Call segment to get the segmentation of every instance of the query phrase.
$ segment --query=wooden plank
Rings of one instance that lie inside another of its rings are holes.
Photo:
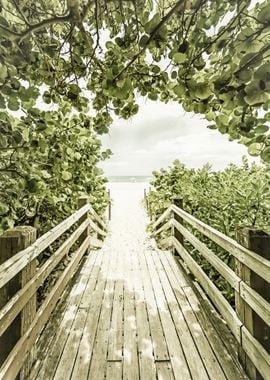
[[[212,282],[209,278],[201,268],[189,254],[186,250],[176,239],[172,238],[173,243],[179,254],[186,263],[191,271],[197,279],[219,311],[228,324],[232,332],[238,341],[240,342],[240,331],[242,324],[235,312],[231,306],[218,289]]]
[[[44,356],[44,358],[41,369],[37,378],[38,380],[49,379],[53,379],[59,360],[66,346],[66,342],[68,338],[78,311],[80,302],[86,290],[90,278],[94,277],[98,273],[96,264],[100,259],[101,253],[97,255],[93,254],[87,257],[79,276],[80,281],[76,282],[75,283],[68,298],[68,304],[59,325],[54,325],[55,336],[50,347],[48,354]]]
[[[156,369],[154,360],[153,349],[153,343],[150,331],[149,318],[147,313],[146,300],[143,288],[142,277],[143,275],[138,258],[139,252],[137,252],[132,256],[134,268],[134,283],[135,301],[135,305],[137,325],[137,335],[139,359],[140,378],[152,380],[156,379]]]
[[[103,219],[99,216],[92,206],[90,204],[90,212],[94,217],[98,223],[102,226],[105,231],[107,230],[107,226]]]
[[[240,277],[236,275],[236,273],[226,264],[213,252],[209,248],[178,222],[174,220],[173,224],[178,231],[197,249],[199,254],[203,256],[229,283],[238,293],[239,291],[239,284],[241,281]]]
[[[171,363],[169,362],[158,362],[156,363],[157,373],[157,379],[160,380],[173,380],[175,379],[171,365]]]
[[[66,377],[69,378],[72,373],[73,367],[77,357],[77,354],[87,318],[88,314],[88,308],[86,307],[82,308],[81,305],[85,303],[85,298],[92,298],[96,285],[97,281],[97,277],[100,272],[99,262],[102,262],[103,255],[101,253],[95,263],[91,277],[88,273],[88,281],[86,286],[83,286],[83,293],[80,299],[80,303],[76,313],[69,333],[62,351],[62,354],[57,365],[56,371],[54,375],[54,379],[57,380],[57,379],[61,380]],[[74,304],[75,308],[78,305]]]
[[[119,279],[116,279],[115,284],[113,301],[111,322],[109,335],[108,348],[107,361],[113,361],[122,360],[123,352],[123,293],[124,289],[123,266],[123,262],[122,258],[119,258],[118,267],[118,271],[120,268],[119,275]]]
[[[145,296],[150,329],[153,345],[154,356],[156,361],[163,361],[169,360],[169,357],[166,340],[164,334],[163,328],[160,319],[159,312],[155,298],[154,291],[150,278],[150,274],[149,274],[144,255],[145,256],[149,252],[138,252],[139,260],[142,272],[142,279]]]
[[[81,274],[77,272],[77,273],[67,286],[60,300],[56,306],[53,313],[48,321],[37,342],[36,349],[36,360],[29,376],[29,380],[33,380],[38,378],[38,375],[42,369],[46,359],[50,354],[53,343],[57,340],[59,331],[66,311],[69,305],[69,300],[72,296],[72,292],[81,280],[84,281]],[[47,379],[51,377],[48,374]],[[54,366],[50,367],[54,369]]]
[[[268,379],[269,378],[270,370],[270,356],[264,348],[251,334],[244,325],[242,328],[242,347],[243,349],[251,360],[264,379]]]
[[[73,369],[71,379],[75,380],[80,379],[87,379],[91,360],[92,359],[93,349],[97,332],[98,323],[99,323],[102,304],[105,294],[106,279],[110,262],[109,263],[108,253],[101,251],[103,256],[102,262],[97,266],[99,267],[98,274],[90,277],[95,277],[96,281],[96,285],[95,290],[89,293],[87,289],[85,295],[81,301],[79,307],[88,311],[87,319],[82,332],[82,336]]]
[[[27,265],[33,260],[38,257],[41,252],[43,251],[74,224],[89,210],[90,205],[86,205],[77,211],[58,225],[36,240],[36,242],[29,247],[19,252],[15,256],[8,260],[0,266],[0,288],[4,286],[8,282],[17,274]]]
[[[65,269],[50,293],[38,311],[35,318],[27,331],[15,346],[0,370],[0,378],[15,378],[23,364],[25,358],[32,348],[35,341],[48,319],[64,289],[68,282],[75,272],[80,261],[89,245],[89,239],[86,239],[79,249],[77,250],[69,264]]]
[[[125,254],[123,258],[125,271],[124,274],[124,334],[123,359],[123,379],[126,380],[135,379],[139,379],[139,375],[137,339],[137,324],[135,308],[134,276],[134,270],[133,266],[132,255]]]
[[[94,236],[91,236],[90,247],[97,248],[102,248],[103,244],[103,241],[102,241],[98,239]]]
[[[180,264],[178,260],[179,256],[177,257],[170,252],[169,251],[165,251],[160,257],[161,261],[162,261],[164,266],[170,265],[174,273],[178,283],[180,287],[190,286],[190,279],[187,275],[185,268]]]
[[[63,352],[58,363],[53,379],[58,380],[62,380],[66,378],[69,379],[71,375],[74,363],[76,359],[77,353],[85,323],[87,317],[87,313],[86,309],[78,309],[67,339],[64,347]]]
[[[109,380],[121,380],[122,378],[122,362],[118,362],[117,361],[113,362],[109,362],[107,363],[106,374],[106,379]]]
[[[54,339],[47,356],[45,356],[44,362],[38,377],[38,380],[48,379],[52,379],[63,351],[66,346],[66,341],[69,335],[71,329],[82,299],[86,291],[90,278],[96,278],[99,274],[99,264],[102,259],[102,253],[98,252],[87,257],[87,259],[80,272],[80,281],[73,286],[68,301],[68,305],[61,321],[57,327],[57,331]]]
[[[235,343],[236,342],[224,321],[217,317],[217,313],[209,302],[203,302],[203,299],[198,297],[198,292],[194,293],[194,290],[190,287],[184,287],[183,289],[192,308],[208,340],[225,375],[228,380],[234,379],[241,380],[248,380],[238,361],[236,355],[236,344],[232,345],[231,339],[233,338]],[[213,324],[214,317],[216,319]]]
[[[185,294],[177,282],[169,265],[164,266],[160,260],[162,253],[158,254],[152,254],[153,258],[163,289],[173,320],[178,335],[192,378],[206,380],[210,378],[217,379],[225,379],[222,371],[220,367],[216,362],[216,358],[212,351],[196,318],[186,298]]]
[[[152,232],[152,236],[155,236],[161,233],[162,232],[167,230],[171,228],[172,227],[173,219],[171,219],[164,224],[158,229]]]
[[[25,303],[19,316],[9,327],[6,331],[4,335],[0,337],[0,366],[4,363],[14,346],[24,334],[31,324],[36,314],[36,294],[32,294]],[[4,232],[0,238],[0,250],[1,252],[0,263],[15,256],[20,251],[34,243],[36,239],[36,229],[30,226],[18,226]],[[36,261],[33,261],[23,269],[21,273],[14,278],[4,287],[0,291],[0,307],[5,306],[9,299],[13,297],[35,274],[36,270]],[[33,348],[26,359],[20,373],[19,378],[27,377],[34,360],[34,348]]]
[[[190,303],[197,318],[201,325],[214,352],[217,353],[217,358],[228,380],[236,378],[248,380],[247,379],[239,363],[237,356],[237,344],[235,339],[229,330],[225,322],[217,312],[197,282],[194,282],[196,293],[196,298],[194,298],[194,294],[189,285],[183,285],[183,280],[181,276],[185,277],[181,269],[180,265],[172,254],[168,252],[165,256],[171,268],[178,283],[182,288],[187,296],[187,299],[193,298],[193,302]],[[164,256],[159,256],[163,258]]]
[[[163,329],[167,343],[168,350],[170,358],[173,371],[176,379],[191,379],[191,375],[189,371],[187,363],[180,343],[170,312],[157,271],[151,254],[145,255],[149,273],[150,274],[153,288],[155,291],[155,295],[156,301],[158,306]]]
[[[23,288],[18,291],[0,311],[0,337],[6,329],[19,313],[41,285],[53,270],[59,263],[68,252],[83,231],[84,231],[88,224],[88,221],[86,221],[76,229],[71,235],[55,252],[45,263],[37,272],[33,273],[34,275],[31,280],[26,282]]]
[[[170,207],[166,209],[162,215],[152,224],[152,228],[155,229],[169,216],[172,210],[172,206],[170,206]]]
[[[240,282],[240,295],[246,302],[261,318],[269,327],[270,325],[270,305],[268,301],[267,301],[254,290],[244,282]]]
[[[172,206],[173,211],[177,213],[180,216],[187,222],[194,227],[200,232],[206,236],[235,257],[244,264],[255,272],[261,277],[268,282],[270,282],[270,261],[264,258],[252,251],[244,247],[231,238],[211,227],[184,211],[180,209],[175,206]]]
[[[107,234],[107,233],[96,225],[95,222],[90,219],[89,218],[89,223],[91,228],[100,235],[104,236],[104,238]]]
[[[97,330],[95,339],[88,377],[99,380],[100,379],[104,379],[105,375],[106,367],[107,352],[109,336],[109,332],[112,309],[113,298],[114,292],[114,274],[117,269],[117,259],[114,257],[110,257],[111,261],[108,272],[106,280],[106,284],[104,292],[104,297],[102,303],[99,321],[98,322]],[[105,253],[107,256],[111,253],[107,251]]]

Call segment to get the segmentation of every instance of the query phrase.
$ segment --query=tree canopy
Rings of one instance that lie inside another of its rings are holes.
[[[10,226],[17,220],[21,222],[44,215],[44,208],[53,212],[56,204],[66,212],[75,207],[75,196],[87,190],[97,200],[97,208],[104,198],[104,179],[96,165],[98,161],[109,156],[110,151],[102,152],[96,135],[108,132],[113,113],[127,119],[138,112],[136,100],[140,95],[155,100],[180,102],[185,111],[203,114],[209,122],[209,128],[216,129],[247,145],[250,154],[260,156],[264,162],[270,162],[269,110],[270,100],[270,1],[228,0],[44,0],[0,0],[0,171],[2,175],[0,186],[3,201],[0,205],[0,215],[4,216],[0,230]],[[66,199],[73,194],[71,202],[67,206]]]
[[[0,0],[0,107],[15,111],[21,108],[28,112],[40,94],[46,104],[67,102],[82,114],[86,114],[89,105],[96,111],[89,122],[98,133],[106,133],[111,122],[111,113],[114,112],[125,119],[137,113],[136,95],[140,94],[153,100],[160,99],[165,102],[172,99],[182,104],[185,110],[203,114],[210,123],[209,127],[218,129],[222,133],[228,133],[231,139],[237,139],[249,146],[249,154],[260,155],[264,161],[270,162],[270,141],[268,130],[270,96],[270,1],[266,0],[259,3],[247,0],[227,1],[211,0],[40,0]]]

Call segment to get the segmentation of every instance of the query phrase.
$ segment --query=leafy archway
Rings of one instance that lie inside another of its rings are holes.
[[[53,125],[62,133],[74,117],[83,129],[95,139],[94,133],[106,133],[112,120],[111,116],[113,112],[126,119],[138,112],[136,97],[139,93],[153,100],[160,99],[165,102],[174,100],[182,104],[186,111],[204,114],[211,127],[228,134],[231,139],[236,139],[249,146],[249,154],[260,155],[265,162],[270,162],[270,140],[268,131],[270,92],[270,2],[266,0],[255,5],[253,1],[243,0],[218,1],[196,0],[56,0],[37,1],[29,0],[0,0],[0,104],[2,120],[0,143],[1,153],[14,148],[9,156],[3,159],[1,171],[8,175],[8,170],[14,170],[13,166],[7,166],[7,159],[12,164],[13,152],[18,151],[18,146],[28,144],[29,140],[48,156],[50,133],[50,121],[45,120],[53,114],[39,112],[40,96],[48,107],[54,106],[56,113],[64,109],[61,120],[54,121]],[[76,133],[73,137],[60,140],[65,153]],[[11,120],[10,111],[20,111],[24,113],[22,117]],[[38,189],[41,176],[37,175],[34,188]],[[62,174],[63,181],[68,180],[70,174]],[[106,157],[110,152],[104,152],[102,157]],[[32,178],[24,178],[27,184]],[[91,107],[91,116],[87,113]]]

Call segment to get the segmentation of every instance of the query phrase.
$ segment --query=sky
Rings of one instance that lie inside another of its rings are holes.
[[[198,168],[207,162],[211,164],[214,170],[224,169],[229,163],[241,164],[242,156],[248,153],[246,147],[235,142],[228,141],[228,136],[217,131],[206,128],[209,122],[203,119],[201,115],[186,113],[178,103],[173,102],[166,104],[143,99],[139,101],[140,107],[139,113],[129,120],[125,120],[115,117],[108,135],[102,135],[103,148],[112,150],[114,154],[111,158],[100,165],[107,176],[151,176],[152,170],[168,167],[176,158],[191,168]]]

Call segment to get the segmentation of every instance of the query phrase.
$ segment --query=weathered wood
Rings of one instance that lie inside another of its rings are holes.
[[[265,348],[266,352],[270,353],[270,326],[268,322],[270,317],[269,313],[270,303],[270,283],[261,278],[260,276],[240,261],[236,261],[236,271],[243,281],[243,284],[240,288],[240,295],[236,294],[236,311],[244,325],[253,337]],[[243,227],[238,227],[236,233],[237,241],[246,248],[255,252],[259,255],[266,259],[270,260],[270,236],[264,232],[253,228]],[[252,359],[247,355],[241,346],[239,348],[239,358],[243,366],[251,379],[252,380],[259,380],[262,378],[260,372],[262,367],[251,361]],[[260,293],[257,296],[255,292]]]
[[[2,287],[14,277],[24,268],[36,258],[50,245],[60,236],[79,220],[82,215],[89,211],[91,205],[86,205],[77,211],[69,217],[52,229],[46,233],[36,240],[34,244],[27,248],[21,251],[14,256],[3,263],[0,267],[0,288]]]
[[[21,313],[13,322],[0,338],[0,365],[2,365],[12,350],[13,347],[19,340],[27,330],[32,322],[36,314],[36,295],[34,292],[27,300],[24,304]],[[28,247],[36,241],[36,229],[29,226],[22,226],[6,231],[0,238],[0,248],[1,254],[0,259],[0,263],[2,263],[9,259],[14,257],[14,255]],[[35,260],[29,264],[15,277],[4,287],[0,291],[0,307],[4,307],[10,298],[14,297],[15,294],[28,283],[35,274],[36,270],[36,264]],[[20,376],[21,379],[26,379],[28,375],[34,359],[34,349],[32,349],[27,358],[21,371]]]
[[[90,247],[97,248],[102,248],[103,244],[103,241],[99,240],[97,237],[93,236],[91,236]]]
[[[270,303],[265,298],[260,295],[254,290],[244,282],[240,282],[240,291],[241,297],[253,310],[266,324],[266,325],[270,326]],[[269,340],[269,333],[267,333],[267,330],[265,326],[264,334],[265,340]],[[266,292],[265,295],[268,296],[269,292]]]
[[[135,306],[137,325],[137,335],[138,353],[139,365],[140,377],[143,379],[156,380],[156,371],[153,352],[153,343],[150,331],[150,326],[147,311],[145,295],[142,282],[142,274],[140,266],[139,261],[138,255],[134,255],[132,259],[134,267],[134,282],[135,302]]]
[[[153,287],[155,291],[156,302],[160,312],[160,317],[166,339],[168,350],[169,355],[172,367],[176,378],[180,379],[181,377],[187,379],[191,379],[191,375],[188,366],[183,350],[181,342],[177,334],[166,297],[163,290],[162,285],[151,254],[146,254],[145,257],[147,264]]]
[[[161,233],[162,232],[167,230],[172,227],[173,220],[172,222],[171,218],[169,221],[164,224],[158,229],[152,233],[152,236],[155,236]]]
[[[222,294],[192,257],[190,255],[184,247],[174,238],[172,238],[174,246],[179,254],[186,263],[191,271],[197,279],[205,291],[219,311],[228,324],[232,332],[236,338],[239,343],[240,340],[240,331],[242,324],[238,317],[237,317],[236,313]]]
[[[107,230],[107,226],[103,219],[101,218],[93,208],[90,204],[90,214],[92,214],[93,215],[95,220],[97,221],[101,228],[102,227],[105,231]]]
[[[194,379],[209,379],[206,368],[213,378],[216,378],[225,380],[221,368],[217,365],[215,356],[212,351],[202,330],[195,317],[182,289],[179,289],[179,285],[176,281],[169,265],[163,266],[158,255],[152,255],[156,266],[157,273],[158,273],[174,324],[176,330],[180,338],[183,349],[184,355],[186,359],[191,376]],[[204,352],[203,358],[198,354],[202,351],[202,347]],[[195,339],[193,341],[193,335]]]
[[[82,196],[78,198],[78,209],[80,209],[84,206],[89,204],[89,197],[87,196]],[[90,234],[90,223],[88,223],[87,226],[82,234],[80,235],[79,240],[79,244],[81,244]],[[90,213],[88,212],[81,216],[81,217],[79,220],[79,224],[83,224],[84,222],[90,218]]]
[[[241,281],[240,277],[236,275],[236,273],[226,264],[213,252],[203,243],[197,238],[189,231],[179,223],[173,219],[174,228],[179,231],[198,251],[200,255],[201,255],[219,272],[238,293],[239,291],[239,285]]]
[[[270,261],[264,258],[251,250],[246,248],[231,238],[211,227],[184,211],[174,205],[172,207],[173,211],[183,218],[184,220],[221,247],[223,248],[244,264],[255,272],[266,281],[270,284]]]
[[[87,238],[74,255],[68,266],[65,269],[55,285],[38,311],[33,321],[28,329],[19,341],[18,341],[0,369],[0,379],[15,379],[23,364],[28,354],[31,350],[38,336],[43,328],[66,286],[71,277],[73,276],[81,259],[85,253],[89,245],[89,238]]]
[[[91,354],[91,347],[88,341],[88,335],[84,328],[89,327],[89,321],[86,321],[85,325],[80,328],[81,340],[79,336],[77,344],[74,341],[72,335],[76,334],[73,329],[76,318],[81,316],[77,311],[82,310],[88,311],[90,308],[90,303],[94,298],[98,307],[98,300],[95,288],[95,284],[100,275],[100,264],[104,255],[100,251],[96,255],[93,253],[89,255],[81,270],[82,279],[78,285],[73,288],[69,301],[69,305],[65,313],[61,322],[57,328],[57,336],[53,343],[49,354],[45,359],[39,378],[41,380],[53,377],[59,366],[61,367],[57,374],[63,377],[63,369],[65,374],[64,377],[72,371],[75,375],[74,379],[82,379],[87,378],[88,367],[85,363],[85,356]],[[95,313],[91,311],[91,321],[95,320]],[[82,350],[78,349],[79,344],[84,349]],[[74,346],[69,346],[73,339]],[[87,346],[81,343],[87,341]],[[95,334],[95,330],[93,327],[92,334]],[[65,367],[64,363],[66,363],[66,373]],[[89,319],[89,312],[87,316]],[[92,324],[90,328],[94,326]],[[76,357],[76,362],[74,362]],[[81,371],[80,373],[76,371]]]
[[[184,242],[184,239],[182,233],[179,231],[180,230],[175,228],[174,224],[172,224],[172,235],[182,246]],[[175,206],[178,208],[183,209],[183,199],[181,198],[174,198],[172,202],[173,206]],[[177,213],[173,210],[173,220],[177,222],[181,225],[183,225],[183,218]],[[174,254],[177,255],[177,252],[174,248]]]
[[[261,379],[268,380],[270,372],[270,355],[258,341],[249,331],[244,325],[242,328],[242,345],[243,349],[254,364],[258,371],[249,374],[249,378],[252,380],[251,374],[257,376],[257,379]],[[253,368],[248,365],[251,364],[246,362],[247,366],[246,370],[249,371]]]
[[[111,218],[112,206],[112,201],[110,193],[110,190],[108,190],[108,193],[107,191],[109,200],[108,207],[108,219],[110,222]]]
[[[134,283],[134,278],[133,259],[132,255],[124,255],[122,258],[125,270],[124,275],[124,332],[123,357],[123,380],[135,379],[139,379],[139,374],[137,338],[137,324],[135,308]]]
[[[0,337],[8,327],[26,304],[35,293],[49,275],[58,264],[69,251],[72,246],[76,241],[82,232],[84,231],[88,224],[88,220],[85,220],[71,235],[55,252],[45,263],[38,271],[34,273],[32,278],[12,297],[0,311]]]
[[[100,236],[106,237],[106,232],[101,229],[101,228],[97,226],[93,220],[92,221],[90,217],[89,223],[91,228],[98,234],[97,237],[99,240],[100,238]]]
[[[153,222],[152,228],[155,229],[170,215],[172,208],[172,206],[170,206],[170,207],[166,209],[154,223]]]

